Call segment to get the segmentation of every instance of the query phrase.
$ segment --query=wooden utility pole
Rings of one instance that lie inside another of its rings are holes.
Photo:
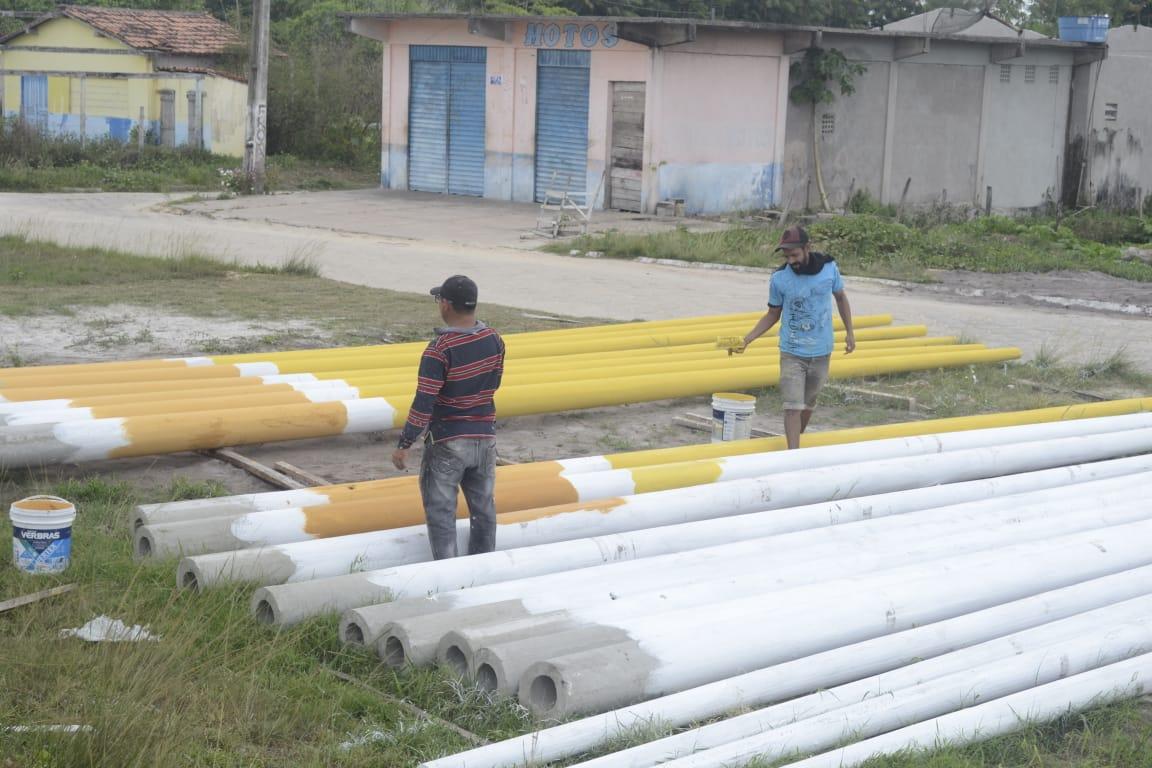
[[[249,57],[248,112],[244,162],[244,170],[256,193],[264,193],[265,183],[267,93],[269,50],[270,0],[253,0],[251,42]]]

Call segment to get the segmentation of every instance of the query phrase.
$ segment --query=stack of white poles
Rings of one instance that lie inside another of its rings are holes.
[[[1152,446],[1147,414],[1095,420],[1081,420],[1010,429],[973,431],[912,439],[733,458],[722,462],[720,477],[734,481],[663,492],[604,498],[595,502],[498,514],[497,547],[501,550],[819,502],[990,477],[1147,452]],[[254,581],[265,585],[301,581],[390,567],[429,560],[426,528],[412,527],[188,557],[178,565],[178,584],[202,588],[230,580]],[[832,465],[822,466],[822,451],[835,458]],[[899,457],[872,461],[863,460],[876,454]],[[466,541],[466,522],[461,521],[460,538]],[[816,468],[800,469],[810,459]],[[147,535],[150,527],[144,526],[137,535]],[[1016,435],[1027,442],[1012,442]]]
[[[944,435],[933,452],[896,453],[895,442],[784,453],[773,473],[691,488],[625,496],[605,505],[573,505],[561,512],[513,519],[521,530],[551,530],[547,544],[518,540],[505,551],[442,563],[400,564],[371,573],[265,587],[253,596],[258,617],[283,623],[387,595],[397,600],[347,609],[341,621],[342,640],[373,645],[386,664],[442,662],[486,689],[512,696],[541,718],[610,713],[429,763],[429,768],[523,764],[572,756],[648,717],[682,726],[742,706],[754,711],[588,762],[589,766],[728,766],[828,750],[850,739],[881,739],[843,755],[858,762],[874,752],[923,745],[924,728],[900,732],[905,725],[937,719],[960,738],[971,737],[974,722],[1007,728],[999,700],[1036,703],[1039,690],[1054,690],[1066,708],[1086,706],[1095,697],[1125,696],[1142,685],[1152,647],[1152,552],[1145,543],[1152,537],[1152,432],[1142,418],[1115,417],[1060,424]],[[956,711],[987,700],[989,708],[962,718]],[[612,521],[622,506],[633,516],[627,527]],[[831,765],[840,753],[830,753],[811,764]]]
[[[541,520],[540,526],[554,527],[556,499],[606,503],[615,508],[596,517],[596,525],[606,532],[605,518],[623,516],[638,520],[641,512],[626,500],[646,485],[671,488],[662,496],[644,495],[655,502],[683,499],[696,509],[722,508],[673,489],[722,483],[779,473],[836,466],[865,460],[895,459],[995,445],[1008,441],[1021,443],[1152,427],[1152,412],[1101,420],[1082,420],[884,440],[812,449],[804,452],[769,452],[644,467],[585,472],[557,479],[567,488],[551,497],[524,489],[521,483],[497,484],[497,513],[517,513],[517,535],[526,536],[528,520]],[[369,499],[356,504],[297,507],[141,526],[134,531],[138,556],[210,553],[309,541],[397,527],[388,522],[422,523],[422,506],[416,493]],[[459,536],[463,547],[467,540],[467,523],[462,519]],[[498,535],[502,548],[510,540]],[[566,512],[565,520],[576,520],[576,516]],[[648,479],[655,475],[663,477],[655,483]],[[587,534],[576,530],[568,538]],[[534,503],[544,495],[545,503]]]
[[[1152,594],[1152,566],[1145,566],[1020,599],[952,618],[827,651],[633,705],[576,720],[422,764],[421,768],[504,768],[543,764],[587,752],[629,735],[655,722],[671,728],[720,717],[726,714],[796,697],[819,689],[839,686],[974,646],[1003,637],[1002,656],[1016,652],[1013,635],[1037,627],[1036,637],[1047,627],[1076,627],[1076,616],[1084,614],[1090,627],[1098,617],[1096,610],[1128,602],[1137,607]],[[621,765],[652,765],[692,748],[699,738],[702,749],[729,742],[731,731],[713,730],[710,736],[697,727],[674,737],[621,753]],[[930,738],[918,746],[934,746],[928,729],[917,732]],[[813,765],[838,766],[838,762],[818,762]],[[856,752],[866,757],[883,750]],[[829,711],[826,704],[811,714]],[[871,696],[884,692],[872,687]],[[1074,624],[1061,624],[1071,616]],[[1068,706],[1055,706],[1058,713]],[[922,679],[922,672],[910,679]],[[1108,691],[1107,684],[1096,691]]]

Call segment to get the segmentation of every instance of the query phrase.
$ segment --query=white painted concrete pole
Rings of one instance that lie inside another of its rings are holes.
[[[282,491],[140,505],[135,510],[134,527],[153,522],[171,522],[211,517],[232,516],[268,510],[331,504],[330,492],[344,493],[354,491],[373,493],[379,484],[388,482],[379,480],[356,484],[354,488],[344,485],[316,488],[305,491]],[[559,476],[564,478],[583,473],[608,471],[615,468],[645,466],[687,460],[682,454],[702,446],[690,446],[682,449],[584,457],[498,469],[498,484],[514,473],[542,474],[536,468],[546,464]],[[968,432],[969,428],[960,429],[958,422],[969,422],[974,419],[944,419],[920,423],[926,428],[946,434],[949,429]],[[1041,409],[1037,411],[1023,411],[1007,416],[1043,418],[1047,420],[1034,423],[1047,423],[1060,418],[1059,414]],[[760,452],[768,452],[769,440],[740,441],[741,448],[731,447],[735,455],[750,453],[746,447],[764,445]],[[1096,421],[1088,433],[1120,429],[1119,422]],[[634,456],[651,456],[658,453],[667,457],[661,460],[636,460]],[[1071,435],[1046,433],[1036,435],[1033,440]],[[1138,428],[1146,425],[1141,422],[1125,422],[1125,428]],[[1027,433],[1017,433],[1016,442],[1027,442]],[[856,431],[844,431],[844,445],[849,443],[848,434]],[[822,438],[842,433],[821,433]],[[804,448],[805,456],[816,448]],[[336,498],[343,500],[350,497],[340,494]],[[0,403],[0,412],[7,404]],[[1100,404],[1116,407],[1114,403]]]
[[[484,646],[476,656],[479,675],[500,691],[513,691],[542,635],[596,624],[715,603],[718,594],[728,601],[891,568],[1147,519],[1152,512],[1131,499],[1152,489],[1147,482],[1140,486],[1117,487],[1113,496],[1073,497],[1065,501],[1010,509],[967,511],[958,506],[910,515],[782,535],[628,563],[502,583],[443,595],[441,600],[421,600],[430,610],[426,614],[390,623],[385,634],[397,635],[399,643],[388,655],[413,664],[428,663],[439,650],[469,663],[476,648],[473,631]],[[473,625],[454,616],[459,606],[518,599],[525,617],[524,628],[513,631],[499,626]],[[403,603],[388,603],[351,612],[363,637],[374,637],[383,620],[397,609],[408,609]],[[419,632],[428,638],[422,646],[403,638],[412,636],[415,627],[450,626],[452,633]],[[561,617],[567,626],[553,628]],[[541,617],[534,625],[527,617]]]
[[[1134,416],[942,434],[808,449],[802,452],[776,452],[736,456],[681,465],[670,465],[578,474],[564,479],[564,487],[553,500],[540,493],[545,502],[533,505],[540,508],[573,496],[579,501],[592,501],[636,493],[655,476],[661,489],[736,480],[795,470],[839,466],[847,463],[939,453],[1016,442],[1043,440],[1089,434],[1101,434],[1112,429],[1152,428],[1152,413]],[[211,553],[324,538],[321,532],[333,526],[313,524],[311,517],[321,513],[326,521],[338,519],[341,507],[332,505],[319,512],[302,507],[285,510],[254,512],[232,519],[219,518],[173,523],[158,527],[157,523],[137,532],[137,556]],[[339,529],[351,534],[392,527],[387,524],[393,511],[382,503],[374,516],[359,508],[347,512],[348,523]],[[469,528],[466,520],[462,520],[459,535],[466,540]],[[533,492],[512,492],[512,498],[532,498]],[[496,490],[498,507],[503,507],[499,483]]]
[[[576,507],[498,515],[497,548],[505,549],[761,510],[995,476],[1152,451],[1152,430],[1128,430],[1116,433],[960,451],[795,472],[761,478],[760,498],[747,500],[738,508],[703,508],[695,501],[671,508],[679,493],[689,497],[696,489],[684,489],[635,496]],[[201,588],[233,580],[250,580],[265,585],[340,575],[358,568],[369,570],[429,560],[426,528],[415,527],[185,558],[179,564],[177,579],[181,586]]]
[[[342,636],[358,643],[377,639],[381,655],[392,664],[429,664],[436,656],[477,677],[487,689],[511,693],[542,644],[556,654],[550,635],[567,632],[567,638],[554,638],[572,650],[590,647],[605,636],[597,625],[715,603],[718,594],[727,601],[954,555],[1148,518],[1151,511],[1130,499],[1143,494],[1133,487],[1116,487],[1114,497],[1072,497],[1061,503],[965,515],[961,506],[832,528],[801,532],[646,560],[509,582],[441,595],[435,599],[404,600],[350,611],[341,620]],[[497,621],[481,610],[487,603],[501,606]],[[508,626],[512,603],[516,603],[517,626]],[[1114,510],[1091,509],[1095,505],[1119,504]],[[466,618],[459,613],[466,605],[475,608]],[[616,632],[614,641],[627,639]]]
[[[299,397],[292,399],[271,394],[259,405],[264,406],[277,404],[277,400],[283,399],[285,404],[330,402],[360,399],[360,390],[338,382],[319,382],[305,385],[299,384],[290,385]],[[9,427],[85,422],[100,418],[91,408],[82,407],[55,410],[49,409],[0,416],[0,424]],[[159,401],[148,406],[158,415],[162,413],[161,407],[170,406],[173,411],[188,413],[213,411],[235,406],[238,391],[233,390],[213,390],[214,394],[194,399],[167,401]]]
[[[1152,653],[1140,656],[1096,669],[906,727],[829,752],[789,764],[786,768],[852,768],[874,757],[905,751],[930,750],[947,744],[960,745],[982,741],[1092,707],[1102,706],[1125,699],[1142,695],[1152,689]]]
[[[11,468],[118,458],[281,440],[387,430],[396,427],[399,410],[384,398],[374,397],[330,402],[229,409],[217,412],[176,413],[167,415],[117,418],[0,428],[0,465]]]
[[[910,566],[949,556],[981,551],[1099,528],[1100,517],[1093,511],[1080,511],[1054,517],[1030,511],[1007,511],[975,524],[984,530],[956,532],[964,523],[951,527],[919,526],[903,531],[887,532],[894,541],[886,542],[883,531],[858,541],[858,549],[845,542],[802,548],[812,559],[780,557],[772,546],[764,553],[772,566],[723,578],[712,578],[682,586],[622,595],[616,599],[569,609],[546,620],[554,627],[561,618],[575,627],[614,622],[621,617],[634,618],[713,604],[718,594],[732,600],[813,584],[827,579],[858,577],[888,568]],[[486,628],[482,626],[480,643],[472,643],[467,627],[448,633],[433,650],[463,662],[486,689],[513,693],[539,646],[548,644],[538,627],[485,639]],[[1146,520],[1152,513],[1143,502],[1134,502],[1129,501],[1104,515],[1104,526]],[[1013,515],[1023,516],[1021,523],[1012,519]]]
[[[510,768],[547,763],[591,750],[636,728],[657,721],[678,727],[740,710],[838,685],[1019,631],[1152,593],[1152,566],[1144,566],[1068,586],[930,624],[841,647],[676,693],[426,762],[420,768]]]
[[[810,504],[818,502],[1005,475],[1114,457],[1144,453],[1152,450],[1152,430],[1128,430],[1117,433],[1065,438],[814,468],[775,472],[736,486],[737,478],[730,482],[626,496],[542,510],[528,510],[498,516],[497,548],[503,550],[586,537]],[[457,538],[467,543],[467,521],[459,521]]]
[[[430,561],[374,571],[264,587],[254,591],[251,610],[261,622],[289,625],[322,613],[344,611],[390,600],[438,593],[571,570],[652,557],[799,530],[906,513],[921,509],[1021,494],[1010,503],[1029,504],[1081,495],[1098,481],[1152,470],[1152,454],[1129,458],[871,496],[740,516],[737,525],[726,519],[702,521],[620,534],[574,540],[443,561]]]
[[[802,707],[785,707],[804,719],[794,722],[770,718],[770,730],[660,764],[673,768],[716,768],[742,766],[756,758],[771,762],[796,754],[825,749],[849,739],[869,736],[961,709],[969,703],[992,700],[1152,651],[1152,629],[1147,620],[1103,627],[1074,638],[1016,652],[962,671],[897,690],[879,680],[879,694],[813,717],[805,717]],[[604,759],[584,764],[589,768],[618,768],[631,763]]]
[[[1147,542],[1152,539],[1152,520],[1069,536],[868,574],[858,578],[834,580],[757,597],[643,617],[612,621],[612,626],[627,634],[630,640],[608,647],[551,658],[548,650],[549,637],[542,638],[537,657],[550,660],[533,665],[521,679],[520,702],[539,716],[562,716],[570,713],[605,710],[632,701],[684,689],[756,668],[979,609],[1027,595],[1152,562]]]

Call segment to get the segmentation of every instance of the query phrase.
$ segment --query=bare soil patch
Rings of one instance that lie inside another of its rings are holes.
[[[933,270],[930,274],[938,283],[909,285],[909,289],[955,296],[976,303],[1002,305],[1019,305],[1043,307],[1063,307],[1081,311],[1119,314],[1152,318],[1152,285],[1130,281],[1095,272],[1070,272],[994,274],[953,270]]]
[[[266,345],[289,333],[323,342],[332,335],[316,323],[304,320],[253,321],[227,318],[195,316],[124,304],[96,307],[74,307],[67,315],[45,314],[12,317],[0,315],[0,365],[23,365],[62,364],[220,353],[257,344]]]

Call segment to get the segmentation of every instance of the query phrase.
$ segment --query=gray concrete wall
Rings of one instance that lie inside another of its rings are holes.
[[[881,197],[885,154],[885,132],[888,119],[888,88],[892,46],[890,40],[864,40],[854,37],[825,35],[824,45],[841,51],[852,61],[866,66],[866,72],[854,79],[855,93],[846,97],[837,93],[833,102],[816,106],[816,120],[822,123],[824,115],[830,115],[833,126],[832,134],[820,133],[820,147],[826,190],[832,207],[843,207],[854,190],[863,189],[878,201]],[[783,175],[783,198],[780,204],[791,210],[820,207],[820,201],[814,173],[812,145],[813,135],[811,106],[794,104],[789,98],[787,109],[786,134]],[[797,79],[791,76],[789,87],[796,85]],[[800,53],[793,56],[794,60],[804,55]]]
[[[997,208],[1014,208],[1035,206],[1046,200],[1055,201],[1059,195],[1064,149],[1072,66],[1059,64],[1033,65],[1029,56],[989,67],[987,80],[989,115],[986,133],[983,182],[977,190],[977,200],[981,200],[987,186],[992,188],[992,205]]]
[[[825,33],[823,45],[841,50],[847,57],[868,67],[867,73],[857,78],[857,93],[818,107],[816,121],[829,114],[836,127],[831,135],[820,135],[824,176],[831,205],[841,207],[855,190],[864,189],[882,202],[924,204],[946,199],[948,203],[984,205],[986,186],[993,186],[993,205],[998,208],[1035,207],[1057,193],[1067,123],[1069,90],[1074,50],[1028,50],[1024,56],[1005,61],[1010,81],[1001,84],[1001,63],[991,63],[991,49],[986,44],[936,40],[927,52],[895,60],[893,40],[865,40]],[[809,106],[789,103],[784,175],[784,201],[792,208],[820,206],[812,165],[812,113]],[[1054,66],[1058,82],[1049,81]]]
[[[840,96],[832,103],[817,105],[815,112],[826,188],[832,207],[843,207],[854,190],[865,190],[875,199],[880,200],[884,161],[885,128],[887,121],[888,84],[890,62],[870,61],[866,72],[855,79],[856,91],[850,96]],[[784,204],[790,209],[814,208],[820,205],[812,163],[812,109],[810,105],[798,105],[788,101],[784,175]],[[822,130],[827,122],[831,132]]]
[[[1081,202],[1109,207],[1133,208],[1138,206],[1141,198],[1152,194],[1152,58],[1152,28],[1127,26],[1109,30],[1109,55],[1101,64],[1082,68],[1083,96],[1076,104],[1078,118],[1071,136],[1072,147],[1079,142],[1087,156],[1087,170],[1081,190]],[[1090,96],[1093,79],[1096,83],[1095,99]]]
[[[977,179],[980,120],[984,75],[984,67],[949,64],[928,64],[902,62],[897,65],[894,139],[889,199],[913,204],[944,200],[950,203],[965,203],[974,201]]]

